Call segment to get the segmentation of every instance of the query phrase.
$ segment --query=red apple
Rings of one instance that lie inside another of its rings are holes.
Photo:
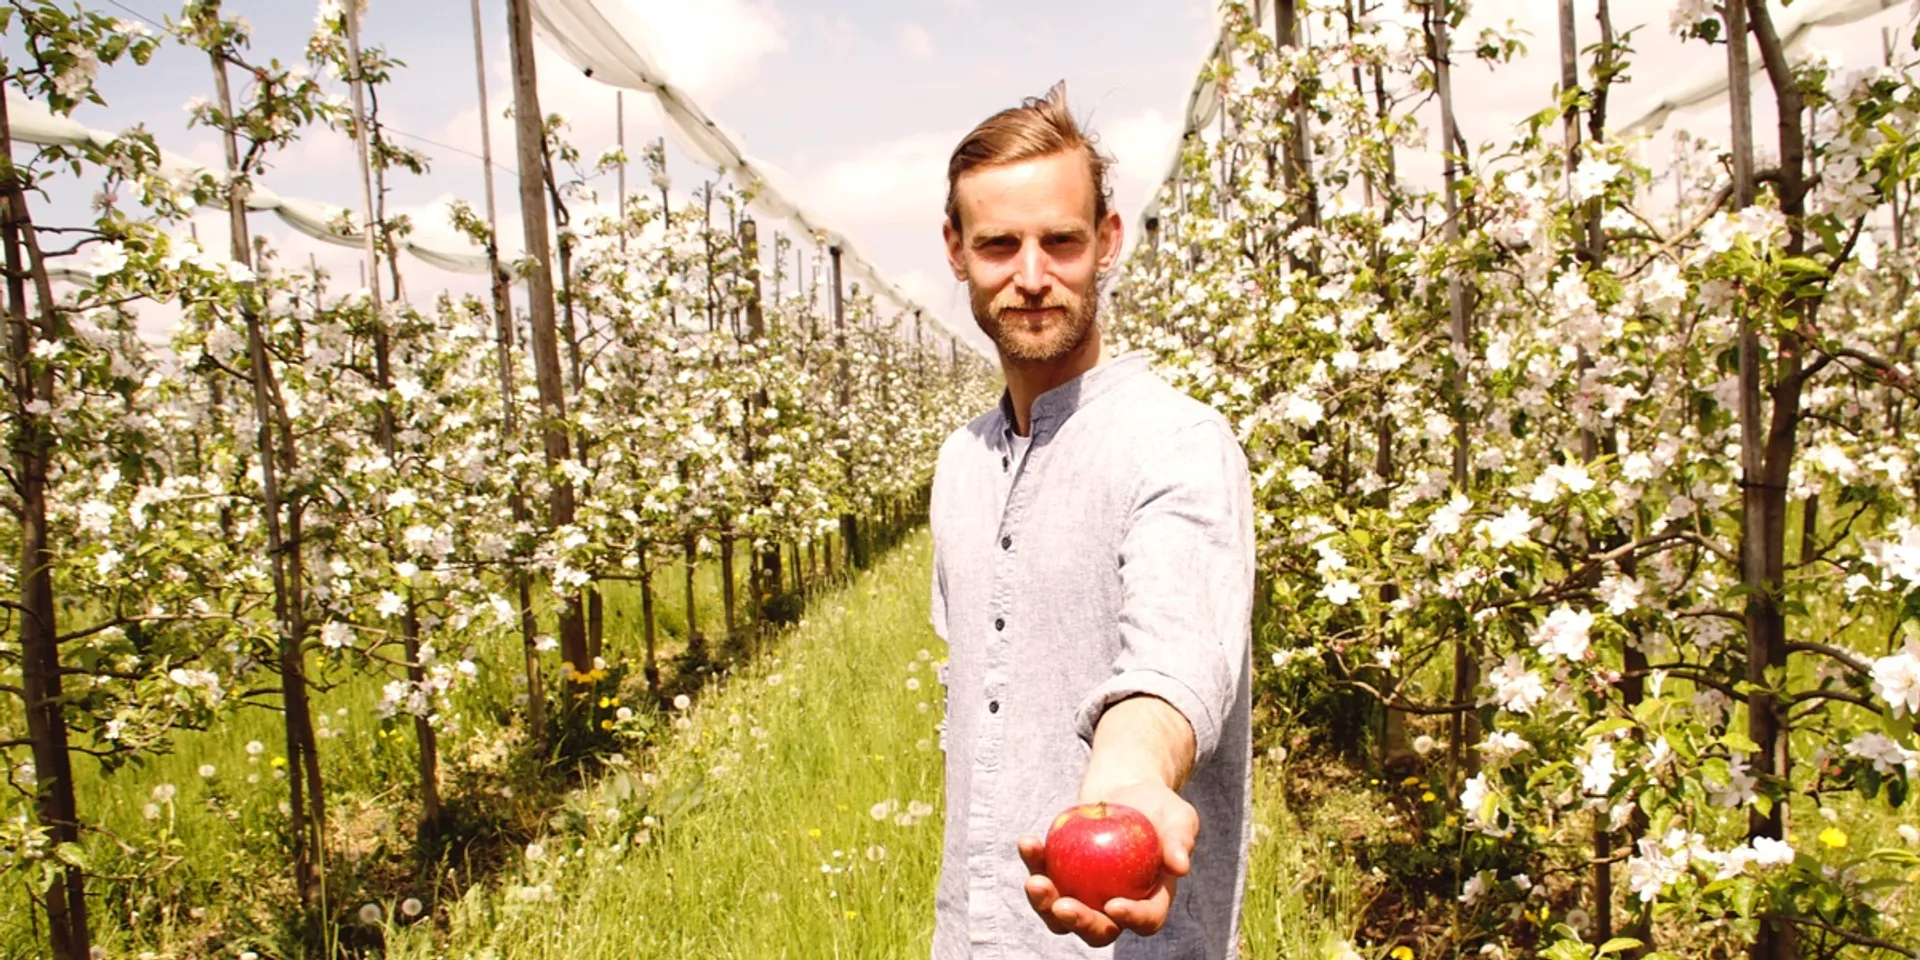
[[[1113,898],[1144,899],[1153,891],[1162,863],[1162,845],[1150,820],[1136,808],[1114,803],[1084,803],[1066,809],[1053,821],[1045,841],[1045,871],[1063,896],[1070,897],[1096,910],[1101,910]]]

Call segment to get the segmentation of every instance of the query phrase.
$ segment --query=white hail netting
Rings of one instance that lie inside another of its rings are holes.
[[[625,8],[622,0],[532,0],[536,31],[561,55],[592,78],[608,85],[653,94],[682,145],[717,168],[754,197],[750,206],[793,224],[795,228],[841,250],[843,272],[867,285],[869,291],[908,312],[918,312],[978,352],[982,350],[967,333],[907,295],[868,260],[847,235],[830,228],[798,202],[790,181],[777,167],[744,153],[740,139],[712,118],[682,89],[672,83],[653,57],[645,29]]]
[[[1225,29],[1216,2],[1206,0],[1214,11],[1217,39],[1203,60],[1189,98],[1180,140],[1175,143],[1162,180],[1163,188],[1150,197],[1139,218],[1143,236],[1146,222],[1162,211],[1164,187],[1171,187],[1179,171],[1180,146],[1188,137],[1197,136],[1217,118],[1220,104],[1218,85],[1206,77],[1211,64],[1233,54],[1232,36]],[[1818,28],[1843,26],[1863,20],[1899,5],[1904,0],[1824,0],[1787,11],[1778,23],[1783,45],[1791,50]],[[1661,101],[1621,128],[1624,133],[1657,131],[1673,112],[1711,101],[1727,92],[1728,78],[1724,65],[1706,67],[1677,93]],[[1266,22],[1269,0],[1251,0],[1256,24]],[[1749,59],[1755,72],[1763,68],[1758,55]]]
[[[1825,0],[1804,10],[1790,9],[1777,25],[1785,49],[1793,49],[1816,28],[1842,26],[1868,18],[1900,4],[1904,0]],[[1657,131],[1675,111],[1708,102],[1724,94],[1730,85],[1726,67],[1722,64],[1714,68],[1704,68],[1677,93],[1664,99],[1621,129],[1626,133]],[[1764,67],[1758,54],[1750,57],[1750,71],[1756,73]]]
[[[256,181],[245,202],[250,210],[271,212],[292,228],[317,240],[346,247],[361,248],[364,242],[350,209],[311,200],[283,197]],[[71,118],[54,115],[41,103],[10,89],[6,91],[12,136],[19,141],[47,146],[105,146],[118,138],[115,134],[89,128]],[[484,275],[489,271],[487,257],[470,243],[454,249],[411,240],[402,243],[403,250],[431,266],[456,273]],[[192,160],[164,149],[160,151],[160,174],[171,180],[219,174]],[[55,278],[80,283],[90,283],[94,276],[82,266],[68,265],[52,269]]]

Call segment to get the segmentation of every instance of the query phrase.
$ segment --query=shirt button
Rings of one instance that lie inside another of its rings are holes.
[[[997,713],[999,708],[999,704],[997,700],[994,700],[989,703],[988,707],[990,713]]]
[[[1003,631],[1005,626],[1005,622],[1003,618],[996,618],[994,625],[996,631]]]
[[[1010,549],[1011,543],[1012,541],[1010,536],[1003,536],[1000,543],[1003,549]]]

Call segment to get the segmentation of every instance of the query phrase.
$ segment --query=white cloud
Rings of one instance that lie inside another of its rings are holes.
[[[912,225],[936,233],[945,201],[947,161],[962,132],[917,133],[852,152],[806,179],[803,198],[832,223],[855,226]]]
[[[899,51],[909,59],[919,61],[931,60],[935,55],[932,35],[927,29],[917,24],[908,24],[901,27],[897,39]]]
[[[1149,108],[1143,111],[1116,121],[1108,127],[1094,126],[1101,148],[1115,160],[1115,186],[1142,190],[1155,185],[1176,153],[1180,132],[1180,122],[1156,108]]]
[[[857,48],[860,37],[860,31],[857,25],[843,13],[830,19],[823,14],[816,14],[812,21],[814,32],[818,35],[834,59],[841,59]]]

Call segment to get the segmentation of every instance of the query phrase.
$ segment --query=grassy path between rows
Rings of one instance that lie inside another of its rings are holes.
[[[942,755],[938,745],[941,693],[934,669],[946,652],[926,623],[930,542],[923,531],[843,589],[821,596],[802,623],[763,657],[707,690],[673,721],[673,731],[653,757],[615,764],[555,815],[556,832],[533,845],[496,883],[471,889],[441,930],[386,922],[389,954],[399,957],[571,958],[698,957],[723,958],[889,958],[926,956],[940,849]],[[1280,801],[1276,773],[1261,769],[1255,863],[1251,870],[1244,929],[1250,957],[1312,957],[1345,927],[1339,896],[1347,878],[1298,829]]]

